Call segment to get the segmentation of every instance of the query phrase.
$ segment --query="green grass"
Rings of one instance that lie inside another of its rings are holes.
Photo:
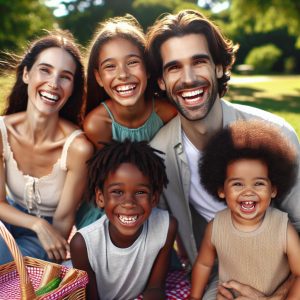
[[[296,75],[294,76],[233,76],[230,82],[229,92],[226,94],[225,98],[230,101],[236,103],[244,104],[260,108],[266,110],[282,117],[294,127],[300,139],[300,75]]]
[[[300,75],[290,76],[248,76],[234,75],[230,81],[229,91],[224,98],[232,102],[244,104],[260,108],[281,116],[295,128],[299,138],[300,138]],[[5,105],[5,100],[8,93],[9,93],[12,82],[12,76],[2,76],[0,79],[0,111],[2,111]]]

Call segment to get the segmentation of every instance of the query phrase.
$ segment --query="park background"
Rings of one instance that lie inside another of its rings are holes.
[[[241,103],[261,108],[283,117],[293,126],[300,138],[300,0],[148,0],[0,0],[0,114],[2,111],[14,76],[9,65],[10,53],[22,54],[28,42],[43,33],[43,29],[63,28],[71,31],[83,48],[83,53],[89,42],[98,23],[108,17],[119,16],[129,13],[137,18],[145,30],[152,24],[157,17],[163,13],[175,13],[182,9],[197,9],[213,20],[221,28],[225,35],[236,43],[240,45],[228,92],[224,99],[237,103]]]

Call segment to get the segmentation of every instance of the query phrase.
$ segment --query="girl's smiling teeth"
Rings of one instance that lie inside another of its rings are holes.
[[[57,102],[59,100],[59,96],[56,94],[50,93],[46,91],[40,91],[40,93],[39,93],[41,97],[45,99],[47,101],[53,102]]]
[[[138,218],[138,215],[131,216],[123,215],[118,215],[118,217],[121,222],[121,223],[126,224],[132,224],[136,222]]]
[[[125,85],[120,85],[115,88],[115,89],[120,95],[125,96],[126,96],[132,93],[136,87],[138,85],[134,84],[127,84]]]

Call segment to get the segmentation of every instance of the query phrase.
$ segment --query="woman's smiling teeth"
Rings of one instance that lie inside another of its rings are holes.
[[[48,92],[46,91],[41,91],[40,94],[40,96],[46,99],[47,101],[56,102],[59,100],[59,96]]]
[[[118,217],[121,222],[121,223],[126,224],[130,224],[135,223],[138,218],[138,215],[133,216],[119,215]]]
[[[126,85],[120,85],[115,88],[115,89],[119,94],[123,96],[127,96],[127,95],[131,94],[136,87],[136,84],[128,84]]]

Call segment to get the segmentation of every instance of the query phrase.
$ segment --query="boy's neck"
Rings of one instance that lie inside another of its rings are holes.
[[[109,221],[109,227],[108,225],[109,233],[109,234],[111,241],[116,247],[121,248],[129,248],[138,238],[142,232],[143,228],[143,224],[139,229],[134,235],[129,236],[124,235],[116,230],[117,229],[113,227]]]

